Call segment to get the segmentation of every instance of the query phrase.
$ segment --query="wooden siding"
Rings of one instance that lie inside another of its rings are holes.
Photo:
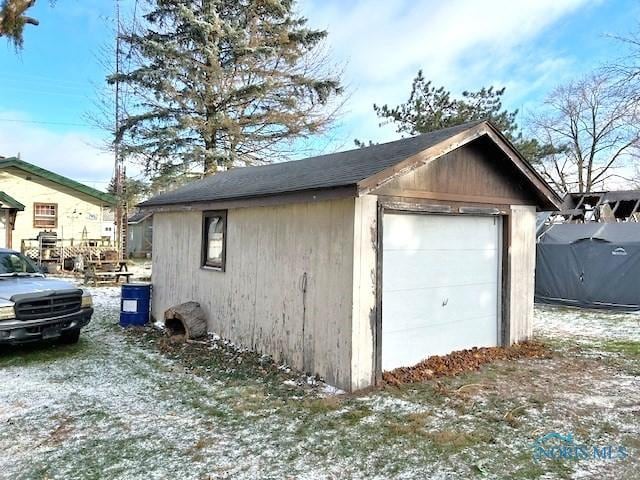
[[[396,178],[392,179],[373,192],[379,195],[428,199],[433,200],[499,204],[520,204],[535,205],[538,201],[531,195],[527,180],[517,170],[505,154],[486,138],[481,138]]]
[[[353,290],[352,341],[353,350],[351,363],[352,375],[352,389],[356,390],[370,386],[375,382],[376,353],[375,348],[376,311],[377,303],[376,297],[377,239],[377,198],[372,195],[356,198],[355,207]]]
[[[509,229],[511,240],[508,256],[509,260],[509,320],[508,339],[510,344],[530,339],[532,335],[533,324],[534,287],[536,240],[536,211],[534,206],[513,206],[511,210]]]
[[[228,210],[226,272],[221,272],[200,268],[202,212],[168,212],[154,214],[153,245],[153,315],[160,320],[169,306],[194,299],[201,304],[209,318],[209,330],[238,344],[272,356],[279,362],[285,362],[297,369],[322,375],[330,383],[346,390],[351,390],[351,322],[354,286],[353,275],[354,207],[355,199],[351,198],[313,203],[300,203],[272,207],[240,208]]]
[[[495,214],[504,219],[505,238],[503,280],[503,342],[507,344],[530,338],[532,331],[535,252],[535,212],[537,203],[524,179],[502,151],[485,139],[480,139],[394,178],[368,194],[354,198],[296,197],[296,203],[280,204],[280,199],[269,199],[268,205],[237,208],[238,204],[228,203],[227,250],[226,272],[200,268],[202,204],[184,205],[181,211],[155,210],[153,237],[153,315],[159,319],[170,305],[190,300],[199,301],[209,316],[209,329],[238,344],[273,356],[275,360],[307,372],[320,374],[330,383],[346,390],[355,390],[372,385],[380,373],[379,354],[376,337],[381,321],[378,251],[380,239],[378,214],[381,208],[462,215],[467,214]],[[220,202],[210,208],[221,209]]]

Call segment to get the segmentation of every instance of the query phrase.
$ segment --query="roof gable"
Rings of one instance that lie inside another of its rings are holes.
[[[15,199],[4,192],[0,191],[0,208],[6,208],[6,207],[19,210],[19,211],[23,211],[25,207],[24,205]]]
[[[151,212],[141,210],[137,210],[137,211],[128,217],[127,222],[129,224],[138,224],[142,222],[151,216],[153,216]]]
[[[525,183],[520,185],[524,195],[528,194],[535,200],[538,207],[545,210],[558,210],[563,199],[554,191],[540,175],[499,130],[488,121],[483,121],[470,126],[465,130],[447,138],[440,143],[426,149],[358,183],[359,193],[369,193],[378,191],[382,187],[405,175],[440,159],[453,151],[477,141],[481,138],[489,142],[504,155],[509,167],[519,172]]]
[[[488,136],[508,153],[509,158],[526,177],[530,188],[536,191],[545,207],[555,209],[560,200],[555,193],[498,131],[487,121],[477,121],[408,138],[358,149],[299,160],[252,167],[235,168],[188,184],[174,191],[161,194],[141,203],[140,207],[157,207],[205,202],[219,202],[233,200],[244,200],[295,192],[335,189],[353,186],[353,196],[367,194],[399,175],[404,174],[484,135]]]
[[[63,176],[29,163],[17,158],[8,158],[0,159],[0,170],[12,167],[42,178],[89,196],[109,205],[116,205],[116,198],[112,195],[98,190]]]
[[[373,194],[400,198],[405,197],[429,200],[492,204],[497,205],[538,205],[540,201],[528,184],[528,180],[522,175],[498,147],[487,137],[483,136],[435,159],[427,162],[410,171],[397,175],[372,191]]]

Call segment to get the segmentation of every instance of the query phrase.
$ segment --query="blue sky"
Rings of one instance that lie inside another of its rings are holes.
[[[538,108],[547,92],[557,84],[576,77],[623,53],[621,46],[610,35],[625,35],[639,28],[640,5],[634,0],[453,0],[444,1],[303,0],[298,9],[308,18],[311,25],[329,30],[328,46],[332,62],[343,71],[348,93],[340,122],[324,136],[301,144],[301,151],[317,153],[353,148],[353,138],[382,141],[397,137],[392,128],[379,128],[371,107],[373,103],[399,103],[408,96],[411,80],[420,67],[426,76],[455,92],[490,85],[507,86],[506,100],[508,107],[528,111]],[[112,156],[100,149],[107,136],[90,123],[89,117],[95,116],[97,92],[104,88],[105,67],[101,63],[101,51],[113,41],[114,2],[110,0],[58,0],[53,8],[46,0],[40,0],[31,13],[41,21],[40,26],[25,29],[25,49],[18,54],[4,39],[0,40],[0,155],[20,155],[26,160],[95,186],[104,187],[112,173]],[[122,0],[123,10],[131,14],[132,1]]]

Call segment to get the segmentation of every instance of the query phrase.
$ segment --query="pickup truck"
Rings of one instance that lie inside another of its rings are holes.
[[[80,329],[89,323],[93,312],[92,298],[88,292],[62,280],[45,277],[31,260],[16,251],[0,248],[0,344],[15,344],[36,341],[54,339],[61,343],[67,344],[76,343],[79,339]]]

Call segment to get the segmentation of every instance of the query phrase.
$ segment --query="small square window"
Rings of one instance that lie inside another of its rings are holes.
[[[57,228],[57,204],[34,203],[34,211],[33,224],[34,228]]]
[[[213,211],[209,212],[204,212],[203,217],[202,266],[215,268],[223,271],[225,270],[226,250],[226,227],[227,211]]]

